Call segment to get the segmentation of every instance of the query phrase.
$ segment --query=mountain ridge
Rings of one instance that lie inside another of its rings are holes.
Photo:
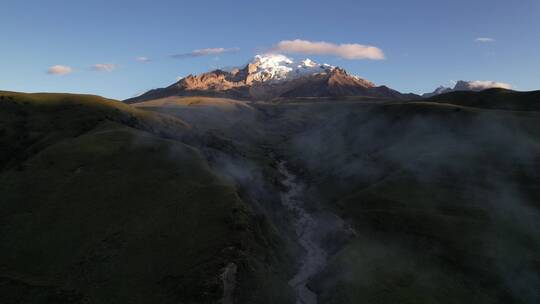
[[[305,59],[297,63],[283,55],[256,55],[254,60],[241,69],[236,68],[229,71],[218,69],[197,75],[188,75],[168,87],[151,90],[139,96],[125,100],[129,104],[159,98],[175,96],[202,96],[231,98],[245,100],[272,100],[285,97],[334,97],[357,96],[405,100],[419,97],[413,94],[404,94],[385,86],[377,86],[373,83],[360,77],[350,74],[344,69],[326,64],[319,64],[309,59]]]
[[[524,92],[505,89],[503,88],[493,88],[480,91],[452,91],[427,98],[424,101],[438,103],[446,103],[455,105],[486,109],[513,111],[540,111],[540,90]]]

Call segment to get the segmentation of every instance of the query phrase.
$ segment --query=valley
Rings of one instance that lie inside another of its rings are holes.
[[[313,249],[315,258],[326,254],[323,271],[314,271],[304,286],[317,295],[317,303],[356,303],[360,302],[403,303],[461,303],[473,300],[483,303],[531,301],[536,295],[534,288],[537,274],[535,258],[526,258],[527,254],[538,251],[539,240],[535,225],[538,214],[536,181],[540,178],[535,171],[539,163],[535,153],[540,132],[532,96],[530,106],[518,95],[507,95],[506,91],[489,90],[481,93],[464,93],[458,98],[441,96],[437,101],[400,102],[383,100],[353,100],[349,101],[301,99],[274,103],[247,103],[252,109],[246,111],[240,106],[234,112],[240,119],[230,120],[231,112],[211,111],[202,106],[190,110],[184,104],[167,108],[181,117],[198,117],[189,111],[210,112],[198,124],[210,132],[217,132],[232,140],[240,150],[233,172],[240,184],[245,183],[247,188],[272,188],[275,180],[288,176],[291,181],[301,182],[300,199],[309,212],[335,214],[343,219],[349,228],[321,237]],[[283,225],[284,211],[275,209],[276,198],[260,203],[258,210],[267,217],[300,261],[308,256],[300,241],[289,240],[296,231],[290,227],[292,219]],[[507,274],[515,279],[527,277],[522,289],[507,279]],[[466,100],[484,100],[481,107],[465,107]],[[510,242],[515,250],[511,253],[493,250],[494,246],[507,247]],[[265,190],[254,194],[253,202],[270,195]],[[499,108],[521,104],[521,111],[506,111]],[[275,155],[287,163],[288,173],[275,161]],[[323,219],[328,226],[337,225],[330,220]],[[443,299],[440,294],[453,295]],[[415,247],[428,248],[419,252]],[[512,230],[512,236],[503,233]]]
[[[303,187],[298,177],[292,174],[287,168],[287,164],[283,161],[278,164],[278,170],[280,174],[284,176],[283,184],[286,189],[281,195],[282,204],[291,212],[292,221],[292,225],[296,234],[297,241],[304,251],[300,258],[298,272],[290,279],[289,284],[296,291],[296,304],[317,304],[317,296],[308,286],[309,280],[321,272],[326,266],[329,254],[327,249],[324,245],[324,240],[329,237],[346,239],[351,237],[354,232],[346,225],[344,221],[335,215],[327,212],[321,212],[315,203],[304,202]]]
[[[519,110],[506,110],[505,97],[498,98],[495,110],[489,107],[494,91],[464,93],[458,99],[446,94],[437,99],[412,101],[367,99],[283,99],[273,102],[254,102],[208,97],[172,97],[129,104],[92,96],[2,92],[0,142],[3,146],[0,167],[0,192],[3,204],[0,229],[0,292],[16,303],[84,303],[88,302],[233,303],[532,303],[538,298],[540,237],[539,218],[540,115],[516,94],[506,103],[523,104]],[[464,104],[467,100],[483,101],[472,106]]]
[[[0,85],[0,304],[540,304],[540,18],[540,0],[367,1],[349,0],[325,1],[132,1],[2,0],[0,23],[2,37]]]

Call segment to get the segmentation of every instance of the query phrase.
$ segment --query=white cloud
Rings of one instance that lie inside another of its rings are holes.
[[[483,81],[477,80],[475,81],[469,81],[468,84],[471,90],[483,90],[493,88],[495,88],[512,89],[512,85],[511,85],[507,83],[491,81]]]
[[[352,60],[368,59],[371,60],[383,60],[385,56],[382,50],[375,46],[363,45],[354,43],[352,44],[337,44],[321,41],[316,42],[297,39],[295,40],[285,40],[281,41],[270,50],[273,52],[292,53],[312,55],[331,55],[340,57],[345,59]]]
[[[117,65],[116,64],[106,63],[97,63],[99,64],[95,64],[90,68],[95,71],[106,72],[110,72],[116,69],[117,67]]]
[[[70,73],[73,71],[71,67],[62,65],[55,65],[48,68],[47,73],[53,75],[65,75]]]
[[[199,49],[192,51],[188,53],[184,53],[180,54],[172,55],[173,58],[183,59],[184,58],[189,58],[206,56],[215,55],[226,53],[236,52],[239,51],[239,48],[206,48],[204,49]]]
[[[487,37],[480,37],[475,39],[476,42],[487,43],[495,42],[495,39]]]
[[[135,61],[142,62],[149,62],[150,60],[150,58],[143,56],[137,56],[139,57],[135,57]]]

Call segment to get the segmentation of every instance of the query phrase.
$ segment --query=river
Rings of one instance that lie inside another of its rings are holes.
[[[332,214],[325,213],[317,209],[315,204],[310,204],[303,199],[305,187],[298,177],[289,171],[284,160],[278,163],[278,170],[284,177],[281,182],[286,189],[281,193],[281,199],[282,203],[290,213],[293,220],[293,225],[296,235],[296,239],[299,245],[305,250],[299,261],[299,267],[297,272],[289,282],[289,285],[294,288],[296,295],[296,304],[317,304],[317,295],[311,290],[307,286],[309,279],[320,272],[325,268],[328,258],[328,252],[323,246],[323,240],[331,233],[343,233],[350,234],[350,229],[346,228],[344,221]]]

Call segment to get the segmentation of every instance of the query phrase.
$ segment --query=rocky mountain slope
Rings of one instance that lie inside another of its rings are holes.
[[[356,76],[348,74],[344,69],[325,64],[319,64],[307,59],[297,62],[283,55],[257,55],[251,62],[241,69],[233,69],[229,71],[221,70],[216,70],[198,75],[190,75],[165,88],[151,90],[137,97],[126,100],[127,103],[133,103],[165,97],[178,96],[205,96],[252,100],[272,100],[278,98],[303,97],[328,97],[361,96],[388,99],[397,99],[401,100],[414,98],[418,96],[411,94],[403,94],[384,86],[377,86],[371,82]]]

